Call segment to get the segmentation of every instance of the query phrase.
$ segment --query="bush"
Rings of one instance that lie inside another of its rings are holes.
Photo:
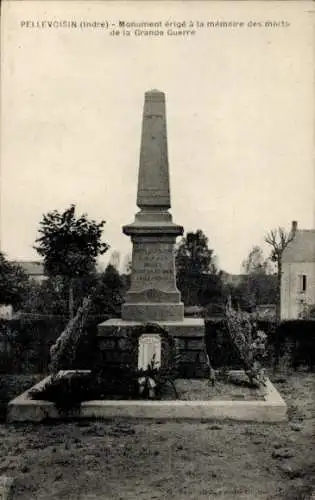
[[[278,362],[284,356],[288,356],[290,363],[293,368],[296,368],[300,365],[308,366],[309,368],[313,369],[315,365],[315,320],[302,320],[293,320],[283,321],[279,326],[275,334],[274,342],[275,356],[275,361]]]
[[[256,386],[265,385],[265,374],[263,366],[263,361],[265,357],[267,336],[264,332],[258,329],[258,326],[253,317],[247,313],[237,311],[229,307],[226,311],[226,319],[228,330],[232,344],[236,347],[242,360],[246,375],[248,376],[250,383]]]
[[[12,320],[0,320],[0,335],[3,342],[6,342],[8,349],[0,358],[0,373],[33,373],[38,372],[43,373],[47,371],[47,367],[49,356],[49,348],[57,337],[61,328],[63,327],[64,321],[57,319],[48,320],[36,319],[16,319]]]
[[[37,319],[22,318],[10,320],[0,319],[0,342],[2,349],[0,353],[0,373],[47,373],[50,360],[50,349],[65,327],[67,323],[67,319],[50,317]],[[101,322],[107,319],[106,315],[101,317],[88,318],[85,328],[85,334],[78,346],[77,358],[75,362],[75,368],[86,369],[90,368],[93,364],[98,351],[97,346],[97,325]]]
[[[72,412],[80,409],[81,403],[84,401],[108,399],[138,399],[142,398],[146,399],[151,396],[145,392],[140,395],[139,386],[139,378],[155,378],[155,371],[150,366],[146,371],[136,369],[130,365],[126,365],[114,366],[105,366],[101,370],[88,373],[73,372],[52,375],[43,387],[39,389],[33,389],[30,393],[31,398],[35,400],[43,400],[53,402],[60,413]]]
[[[205,322],[205,338],[207,351],[211,366],[215,369],[221,368],[224,366],[231,368],[238,369],[242,367],[242,362],[237,351],[231,342],[229,337],[225,320],[221,319],[216,321],[207,319]]]
[[[277,366],[283,357],[288,357],[290,365],[295,369],[301,364],[312,369],[315,365],[315,320],[295,320],[283,321],[277,328],[275,320],[257,320],[257,329],[264,331],[267,335],[267,355],[264,365],[271,367],[273,364]],[[233,345],[231,344],[224,320],[207,319],[205,322],[206,334],[206,345],[211,365],[216,369],[226,366],[232,369],[238,369],[242,367],[241,359]]]

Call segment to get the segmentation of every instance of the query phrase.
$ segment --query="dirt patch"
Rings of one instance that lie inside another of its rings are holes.
[[[307,500],[315,487],[314,398],[314,374],[294,374],[282,382],[276,380],[275,385],[289,405],[290,422],[278,424],[223,422],[206,423],[129,421],[115,420],[109,422],[89,421],[49,423],[37,425],[0,425],[0,473],[16,479],[16,500],[113,500],[147,500],[171,498],[175,500],[222,498],[239,498],[244,494],[253,499]]]

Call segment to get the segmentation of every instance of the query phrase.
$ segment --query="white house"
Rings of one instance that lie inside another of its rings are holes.
[[[296,221],[292,221],[292,229],[293,239],[288,245],[283,252],[282,259],[281,299],[281,319],[297,319],[303,317],[309,307],[315,305],[315,230],[298,229]]]

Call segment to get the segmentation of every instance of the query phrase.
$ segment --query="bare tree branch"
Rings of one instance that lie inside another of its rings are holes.
[[[286,232],[284,228],[278,226],[278,229],[273,229],[267,234],[265,238],[265,242],[271,246],[271,260],[275,262],[277,266],[277,276],[278,280],[277,289],[277,296],[276,313],[277,321],[280,321],[280,301],[281,287],[282,265],[282,256],[285,249],[292,240],[294,239],[295,233],[294,231]]]

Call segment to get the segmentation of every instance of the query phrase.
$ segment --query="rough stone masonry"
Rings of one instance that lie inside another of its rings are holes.
[[[137,204],[139,210],[135,216],[134,222],[123,227],[123,233],[130,237],[133,245],[132,260],[131,285],[122,308],[122,319],[111,319],[99,325],[98,332],[105,362],[122,362],[130,331],[146,323],[157,323],[175,337],[182,356],[182,365],[187,367],[192,376],[197,376],[205,372],[206,366],[206,359],[204,337],[204,323],[201,318],[184,318],[184,305],[181,301],[180,293],[176,286],[175,257],[175,246],[176,238],[183,234],[183,227],[174,223],[170,212],[171,202],[168,155],[165,94],[155,89],[145,93],[143,115],[138,181]]]

